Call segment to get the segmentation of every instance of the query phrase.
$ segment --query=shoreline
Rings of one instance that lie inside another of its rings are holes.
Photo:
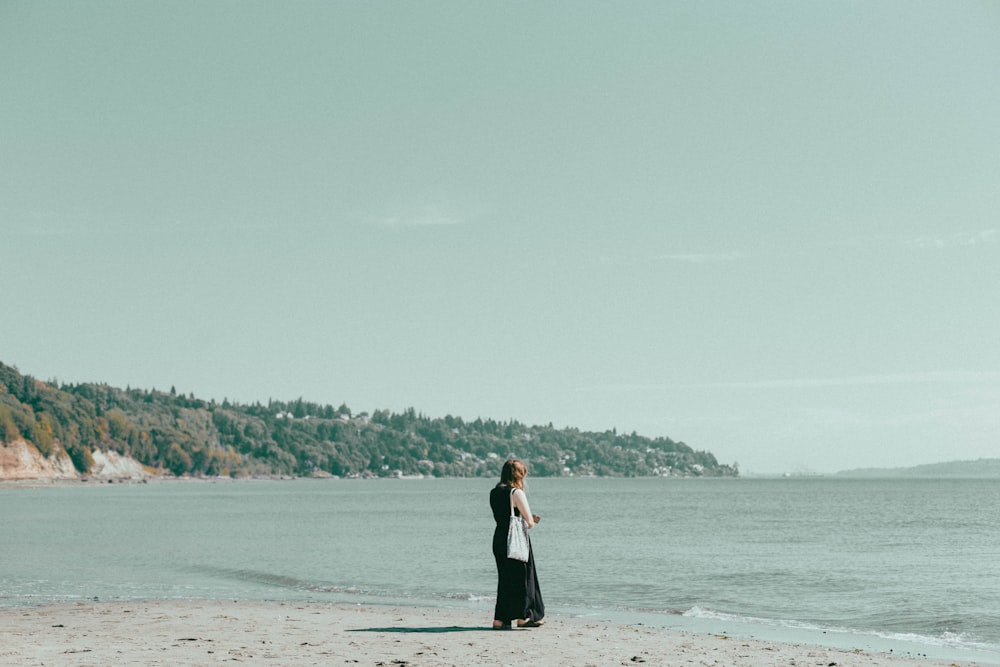
[[[136,601],[49,603],[31,607],[0,608],[0,667],[64,664],[70,659],[74,665],[203,665],[229,661],[290,666],[325,664],[398,665],[412,667],[487,665],[554,665],[571,667],[634,664],[665,666],[693,664],[744,667],[791,665],[918,667],[973,667],[992,663],[896,654],[852,648],[835,648],[806,643],[774,641],[552,614],[543,628],[491,631],[489,610],[322,602],[203,600],[150,600]]]

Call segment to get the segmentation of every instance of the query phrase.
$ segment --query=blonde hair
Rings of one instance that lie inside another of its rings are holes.
[[[524,490],[524,485],[523,481],[527,473],[527,468],[525,464],[518,459],[513,458],[507,460],[503,466],[501,474],[500,483]]]

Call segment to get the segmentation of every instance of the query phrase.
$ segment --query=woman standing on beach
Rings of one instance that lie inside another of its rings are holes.
[[[490,503],[496,524],[493,540],[493,552],[496,562],[498,574],[497,598],[493,623],[493,629],[510,629],[514,620],[518,620],[518,627],[540,627],[543,623],[544,605],[537,579],[533,554],[529,541],[529,554],[527,562],[507,558],[506,551],[512,499],[515,513],[523,517],[529,529],[541,520],[539,516],[531,514],[524,488],[524,479],[527,474],[525,463],[517,459],[509,459],[504,463],[500,481],[490,492]]]

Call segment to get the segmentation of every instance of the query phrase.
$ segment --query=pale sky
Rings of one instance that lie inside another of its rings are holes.
[[[424,413],[668,436],[752,473],[820,472],[1000,456],[1000,1],[716,2],[45,2],[0,0],[0,360],[42,379],[164,389],[244,402],[299,398],[367,411],[413,407]]]

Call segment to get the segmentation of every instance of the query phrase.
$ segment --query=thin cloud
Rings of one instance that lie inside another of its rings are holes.
[[[5,233],[16,236],[39,237],[49,237],[68,236],[78,232],[79,222],[76,226],[52,210],[44,209],[38,209],[0,208],[0,219],[5,219],[7,227]]]
[[[692,387],[749,389],[841,387],[883,385],[918,384],[946,384],[992,382],[1000,380],[1000,373],[994,372],[927,372],[843,377],[839,378],[804,378],[712,383],[686,386]]]
[[[1000,382],[1000,372],[936,372],[854,376],[835,378],[799,378],[725,382],[671,384],[631,383],[597,385],[580,388],[578,391],[620,393],[695,389],[791,389],[916,384],[972,384]]]
[[[722,253],[693,253],[665,254],[658,256],[658,259],[673,261],[699,264],[718,263],[737,261],[745,257],[744,253],[738,252],[726,252]]]
[[[996,242],[1000,237],[1000,231],[993,229],[974,232],[961,232],[949,235],[925,235],[908,239],[903,244],[907,246],[924,249],[937,249],[974,246],[989,244]]]
[[[880,249],[901,247],[928,250],[981,246],[985,246],[1000,242],[1000,230],[994,229],[987,229],[973,232],[965,231],[946,234],[925,234],[917,236],[902,236],[898,234],[886,234],[863,236],[855,236],[829,242],[828,247],[866,250],[872,248]]]
[[[463,224],[466,221],[462,218],[445,214],[432,213],[412,216],[388,216],[375,219],[371,222],[377,226],[388,228],[411,228],[430,227],[451,226]]]
[[[11,230],[14,235],[36,237],[60,237],[69,236],[78,233],[78,230],[67,227],[39,226],[24,226],[16,227]]]

